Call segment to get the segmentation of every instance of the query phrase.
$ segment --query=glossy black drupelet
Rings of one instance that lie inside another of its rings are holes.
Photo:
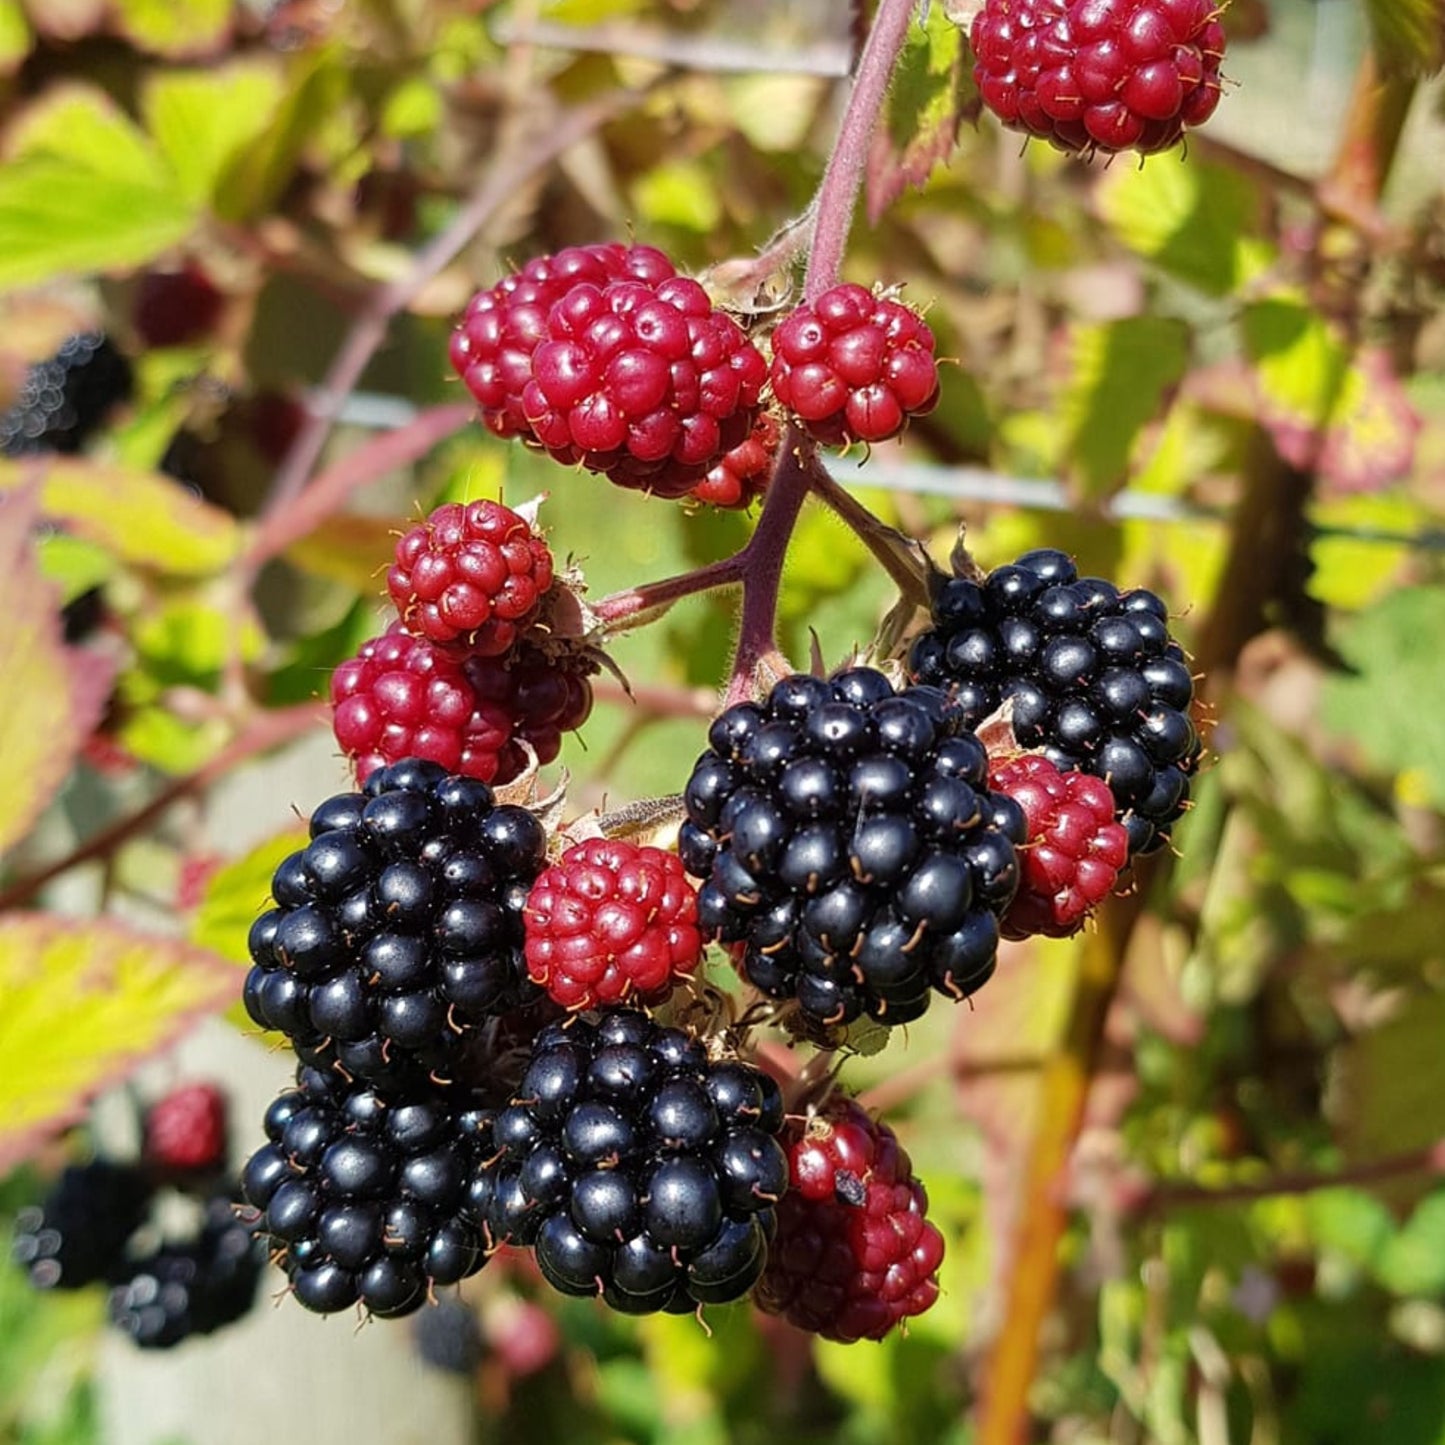
[[[896,692],[881,672],[856,668],[828,681],[800,674],[780,681],[764,704],[741,703],[722,712],[709,729],[710,748],[696,763],[684,795],[688,817],[680,832],[679,851],[688,870],[701,879],[698,920],[711,936],[730,946],[745,978],[774,999],[795,999],[806,1017],[822,1026],[846,1023],[865,1013],[890,1026],[909,1022],[925,1012],[934,989],[962,999],[992,975],[999,934],[997,916],[1010,904],[1019,878],[1014,846],[1025,839],[1025,817],[1011,800],[986,791],[987,754],[945,692],[928,686]]]
[[[432,1090],[380,1095],[372,1089],[302,1065],[297,1088],[281,1095],[266,1112],[267,1143],[250,1158],[243,1175],[244,1197],[262,1214],[257,1228],[268,1237],[301,1305],[326,1314],[360,1303],[376,1315],[394,1317],[411,1313],[425,1303],[431,1287],[454,1283],[477,1272],[485,1264],[483,1218],[490,1197],[491,1113]]]
[[[133,374],[129,363],[103,333],[87,332],[69,336],[53,357],[30,368],[13,405],[0,416],[0,454],[15,456],[44,452],[76,453],[103,424],[111,408],[131,395]]]
[[[1187,807],[1190,781],[1200,762],[1201,744],[1189,714],[1194,684],[1184,652],[1169,634],[1167,609],[1156,595],[1144,589],[1122,591],[1101,578],[1079,576],[1072,559],[1053,549],[1040,549],[992,572],[982,584],[960,578],[948,580],[934,597],[933,627],[916,638],[909,659],[910,674],[920,682],[953,689],[972,727],[1011,699],[1014,734],[1023,748],[1042,750],[1062,770],[1082,770],[1100,777],[1110,786],[1133,853],[1148,853],[1167,842],[1170,828]]]
[[[622,1312],[690,1311],[700,1304],[729,1302],[747,1293],[762,1272],[775,1222],[773,1205],[788,1185],[788,1162],[775,1137],[782,1124],[782,1099],[775,1081],[743,1062],[709,1063],[703,1044],[681,1031],[659,1027],[638,1011],[614,1008],[594,1025],[580,1018],[543,1029],[515,1098],[494,1120],[497,1167],[482,1184],[491,1191],[486,1215],[493,1239],[532,1247],[548,1282],[567,1295],[597,1295]]]
[[[524,808],[496,805],[490,789],[473,779],[451,775],[435,763],[410,760],[373,772],[362,792],[334,796],[312,814],[310,845],[282,862],[272,880],[273,907],[250,930],[253,965],[243,989],[246,1008],[258,1025],[287,1033],[302,1060],[324,1068],[337,1063],[352,1076],[390,1087],[454,1080],[480,1044],[482,1024],[542,997],[526,973],[522,913],[530,885],[545,862],[545,833],[538,819]]]
[[[31,1282],[38,1289],[77,1289],[124,1273],[126,1243],[145,1220],[152,1197],[152,1185],[138,1168],[99,1159],[65,1169],[41,1206],[22,1209],[17,1217],[11,1255],[27,1271]]]
[[[183,1243],[168,1243],[130,1263],[125,1280],[112,1289],[108,1301],[109,1319],[141,1348],[169,1348],[195,1336],[208,1335],[242,1318],[250,1310],[265,1260],[264,1248],[251,1225],[245,1224],[228,1198],[210,1200],[198,1238]]]

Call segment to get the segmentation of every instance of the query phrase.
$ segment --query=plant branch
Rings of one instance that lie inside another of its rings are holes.
[[[812,472],[812,491],[864,544],[894,582],[905,599],[925,608],[929,605],[927,565],[923,548],[880,520],[832,477],[818,462]]]
[[[324,715],[314,702],[259,713],[233,740],[197,769],[170,782],[155,798],[135,812],[113,822],[64,857],[0,888],[0,911],[28,904],[48,883],[86,862],[109,859],[121,846],[149,828],[178,801],[204,791],[247,759],[292,741],[321,724]]]
[[[804,299],[810,301],[837,282],[866,165],[872,137],[882,111],[887,88],[917,6],[917,0],[881,0],[859,60],[851,95],[817,195],[813,241],[804,284]]]
[[[690,572],[613,593],[599,601],[591,609],[604,623],[616,625],[668,607],[682,598],[743,581],[747,548],[745,547],[733,555]]]
[[[253,577],[260,567],[312,532],[344,503],[350,494],[396,468],[408,464],[427,454],[434,446],[459,431],[472,418],[474,408],[468,403],[451,403],[430,408],[406,424],[362,444],[314,478],[288,509],[266,512],[242,561],[242,569]]]

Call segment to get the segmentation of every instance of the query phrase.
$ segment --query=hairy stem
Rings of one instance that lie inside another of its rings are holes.
[[[745,560],[747,547],[731,556],[684,574],[616,592],[600,600],[591,610],[605,623],[618,624],[668,606],[682,598],[740,582],[745,576]]]

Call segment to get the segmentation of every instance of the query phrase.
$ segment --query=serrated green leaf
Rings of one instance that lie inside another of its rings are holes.
[[[1173,318],[1138,316],[1101,324],[1072,327],[1068,337],[1069,375],[1060,404],[1067,438],[1064,451],[1068,467],[1084,495],[1092,498],[1106,495],[1126,482],[1131,451],[1141,429],[1157,414],[1167,395],[1183,375],[1188,360],[1189,334],[1184,323]]]
[[[1383,69],[1389,73],[1408,75],[1429,75],[1440,69],[1445,60],[1445,4],[1440,0],[1366,0],[1365,8],[1369,17],[1375,48]]]
[[[149,140],[101,92],[67,85],[26,114],[15,127],[10,160],[0,171],[0,288],[27,285],[70,272],[123,270],[148,260],[188,236],[196,220],[193,209]]]
[[[936,165],[952,154],[960,124],[977,102],[961,28],[947,17],[941,4],[927,8],[926,24],[911,26],[892,78],[882,123],[875,132],[868,160],[866,187],[868,217],[874,223],[909,186],[922,187]]]
[[[137,48],[166,56],[186,56],[215,49],[230,31],[234,0],[112,0],[116,26]]]
[[[1445,671],[1440,667],[1439,640],[1445,633],[1445,587],[1414,587],[1394,592],[1338,630],[1337,646],[1354,671],[1330,676],[1325,688],[1324,717],[1329,727],[1354,739],[1373,764],[1392,772],[1418,771],[1437,804],[1445,803]]]
[[[1178,279],[1212,295],[1227,295],[1265,268],[1273,258],[1272,248],[1258,238],[1261,197],[1253,181],[1229,168],[1168,156],[1152,159],[1141,167],[1115,166],[1106,173],[1097,187],[1097,203],[1104,221],[1127,247]]]
[[[234,159],[254,144],[272,122],[282,99],[282,78],[273,66],[259,62],[244,62],[205,71],[166,70],[154,73],[145,91],[143,107],[149,129],[174,172],[179,186],[187,200],[199,206],[210,203]]]
[[[48,457],[42,462],[0,461],[0,498],[22,485],[37,472],[41,478],[40,509],[45,516],[64,521],[72,531],[110,549],[121,559],[178,576],[201,576],[222,570],[236,555],[241,532],[231,515],[199,499],[176,480],[154,473],[80,459]]]
[[[7,704],[0,711],[0,754],[12,772],[0,798],[0,853],[21,839],[65,779],[74,758],[98,718],[103,701],[81,688],[71,660],[61,642],[56,589],[40,578],[30,537],[36,507],[33,488],[10,495],[0,507],[0,613],[6,620],[0,631],[0,675],[6,679]]]
[[[77,923],[39,914],[13,914],[0,920],[0,1055],[7,1063],[0,1075],[0,1172],[18,1162],[47,1133],[76,1120],[90,1097],[171,1041],[200,1016],[221,1007],[233,994],[236,973],[211,953],[176,940],[145,935],[109,919]]]

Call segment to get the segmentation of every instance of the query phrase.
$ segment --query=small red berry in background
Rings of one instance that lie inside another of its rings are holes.
[[[992,766],[989,787],[1010,797],[1023,809],[1028,825],[1028,842],[1018,850],[1021,877],[1019,890],[1000,924],[1003,936],[1016,939],[1037,935],[1064,937],[1075,933],[1113,889],[1129,855],[1127,830],[1115,820],[1115,800],[1105,781],[1083,772],[1062,772],[1043,755],[1022,754]]]
[[[541,599],[553,582],[553,560],[549,549],[524,518],[496,501],[442,505],[400,539],[386,580],[390,596],[406,628],[439,646],[457,648],[475,656],[496,657],[508,651],[537,612]]]
[[[634,1002],[658,999],[678,977],[699,963],[703,944],[697,924],[696,895],[676,854],[622,840],[594,839],[572,846],[535,880],[525,910],[525,955],[530,976],[556,1002],[570,1009],[586,1009],[627,1000]]]
[[[1179,142],[1186,128],[1201,125],[1215,110],[1221,91],[1220,65],[1226,42],[1214,0],[987,0],[972,22],[970,37],[976,60],[973,77],[985,104],[1007,127],[1045,139],[1063,152],[1159,152]]]
[[[836,1099],[804,1125],[794,1124],[782,1138],[790,1163],[790,1187],[777,1206],[778,1230],[754,1299],[766,1312],[783,1315],[795,1326],[834,1341],[880,1340],[901,1321],[929,1310],[938,1297],[937,1271],[946,1252],[941,1234],[928,1219],[925,1187],[913,1176],[911,1160],[888,1125],[869,1116],[854,1100]]]
[[[189,259],[180,269],[171,271],[149,271],[140,278],[135,294],[133,318],[136,329],[147,348],[174,347],[197,341],[209,335],[219,320],[225,299],[201,266]]]
[[[738,510],[747,508],[765,491],[778,449],[781,434],[777,420],[767,411],[760,413],[748,438],[723,456],[689,495],[694,499],[721,509]]]
[[[882,441],[899,435],[909,417],[926,413],[937,404],[939,385],[933,333],[920,315],[898,301],[877,296],[859,285],[841,284],[791,312],[772,333],[771,385],[779,403],[797,416],[810,435],[826,445]]]
[[[149,1165],[169,1173],[190,1174],[209,1172],[220,1168],[225,1161],[227,1144],[227,1105],[224,1093],[216,1085],[199,1083],[180,1087],[170,1092],[148,1110],[144,1125],[144,1157]]]

